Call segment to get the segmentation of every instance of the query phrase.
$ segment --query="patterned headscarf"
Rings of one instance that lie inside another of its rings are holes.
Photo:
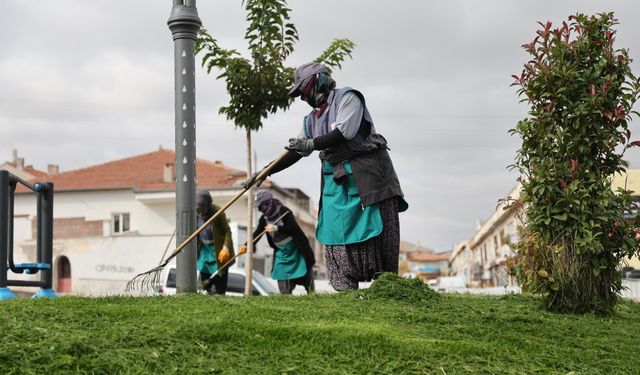
[[[198,215],[198,227],[202,226],[210,217],[214,215],[212,204],[212,198],[208,190],[198,190],[196,197],[196,205],[202,212],[202,214]],[[211,226],[207,226],[204,230],[200,232],[198,236],[201,241],[206,244],[209,244],[213,242],[213,235],[211,230]]]
[[[317,108],[325,104],[331,90],[335,88],[336,82],[327,73],[317,73],[307,78],[302,85],[301,96],[302,100],[306,101],[312,108]]]
[[[276,219],[282,207],[281,201],[273,197],[272,193],[266,190],[262,190],[257,193],[256,198],[256,205],[259,211],[264,215],[267,220],[271,220]]]

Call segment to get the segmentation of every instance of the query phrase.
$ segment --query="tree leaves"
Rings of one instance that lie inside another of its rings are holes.
[[[203,53],[201,62],[209,74],[213,71],[217,72],[217,79],[224,79],[230,99],[228,103],[219,109],[219,113],[224,115],[238,127],[254,131],[260,130],[263,120],[275,112],[288,109],[292,101],[288,94],[289,88],[292,84],[294,68],[285,66],[285,60],[294,50],[295,44],[299,38],[296,27],[290,20],[290,10],[284,0],[245,0],[241,3],[245,6],[248,24],[245,34],[250,58],[245,58],[236,49],[223,49],[207,29],[201,29],[196,44],[196,53]],[[355,45],[349,39],[335,39],[316,61],[324,62],[330,68],[340,68],[342,63],[351,53]]]

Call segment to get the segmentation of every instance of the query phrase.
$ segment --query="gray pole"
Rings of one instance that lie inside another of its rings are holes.
[[[195,0],[173,0],[173,6],[168,23],[174,42],[175,88],[175,116],[176,190],[176,243],[180,244],[197,229],[195,206],[195,159],[196,155],[195,146],[196,137],[195,124],[195,42],[199,30],[202,24],[197,12]],[[196,271],[196,244],[193,240],[177,257],[176,293],[196,292],[197,288]]]
[[[9,172],[5,170],[0,170],[0,299],[3,299],[3,289],[7,288],[8,282],[8,263],[9,229],[9,220],[14,220],[9,215]]]
[[[48,290],[52,290],[52,282],[53,254],[53,210],[54,188],[53,184],[49,182],[44,183],[36,183],[34,186],[37,190],[37,262],[51,265],[51,268],[41,270],[41,281],[44,283],[42,288]]]

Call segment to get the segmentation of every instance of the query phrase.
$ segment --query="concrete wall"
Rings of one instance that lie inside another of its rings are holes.
[[[622,284],[625,288],[622,293],[622,296],[640,302],[640,279],[623,279]]]

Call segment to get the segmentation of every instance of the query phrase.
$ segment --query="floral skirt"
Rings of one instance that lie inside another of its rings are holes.
[[[398,265],[400,238],[398,207],[398,201],[395,197],[378,203],[383,225],[383,230],[379,235],[363,242],[344,245],[325,245],[325,252],[326,265],[331,286],[338,291],[358,288],[358,282],[370,281],[383,272],[398,272]]]

